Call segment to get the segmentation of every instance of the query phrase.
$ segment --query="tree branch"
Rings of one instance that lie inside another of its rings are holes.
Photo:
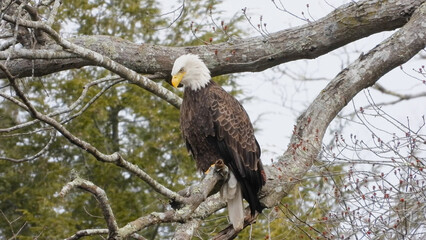
[[[66,240],[76,240],[86,236],[101,235],[108,234],[108,229],[84,229],[86,230],[81,230],[76,233],[70,237],[65,239]]]
[[[268,180],[266,185],[263,189],[263,195],[267,195],[261,201],[268,207],[275,206],[306,173],[310,168],[320,152],[322,139],[329,124],[354,96],[362,90],[373,85],[379,78],[391,70],[407,61],[424,48],[426,44],[426,39],[424,34],[426,31],[426,26],[424,22],[426,18],[426,5],[424,2],[415,12],[409,22],[387,39],[366,54],[362,54],[358,59],[337,75],[317,97],[304,113],[299,117],[296,125],[288,148],[281,158],[279,162],[265,169]]]
[[[108,199],[105,191],[89,181],[74,175],[74,179],[63,187],[59,194],[62,197],[68,194],[72,189],[77,187],[89,192],[94,195],[100,204],[108,229],[89,229],[80,231],[66,239],[69,240],[78,239],[85,236],[104,234],[108,234],[110,239],[122,239],[131,236],[135,238],[140,239],[137,235],[133,235],[138,231],[148,226],[160,223],[169,222],[181,222],[190,219],[187,223],[184,224],[186,227],[184,231],[178,231],[174,239],[189,239],[188,237],[192,236],[194,232],[200,223],[200,219],[195,219],[191,219],[190,215],[206,198],[202,196],[207,196],[214,188],[218,181],[222,180],[225,173],[227,175],[227,169],[224,165],[214,166],[199,185],[197,189],[193,189],[190,195],[187,199],[188,205],[184,208],[176,211],[170,210],[163,213],[152,213],[146,216],[137,219],[127,224],[122,228],[119,229]],[[187,226],[190,226],[192,231],[188,232]]]
[[[201,219],[193,219],[185,223],[179,225],[176,229],[173,237],[172,240],[183,240],[188,239],[188,240],[192,239],[193,236],[196,230],[197,230],[201,223]]]
[[[87,180],[81,178],[77,176],[73,176],[76,177],[70,182],[65,185],[60,192],[60,196],[64,197],[70,190],[76,187],[80,188],[93,194],[99,203],[102,210],[103,215],[108,227],[109,238],[113,239],[117,236],[118,232],[118,226],[107,196],[104,190]]]
[[[391,3],[378,1],[363,1],[338,9],[331,14],[315,23],[277,33],[266,41],[262,41],[258,38],[237,41],[234,45],[229,43],[189,48],[168,48],[143,45],[141,50],[131,53],[138,55],[138,59],[155,56],[153,60],[139,62],[116,52],[117,46],[128,44],[130,49],[136,45],[116,39],[107,38],[115,43],[113,51],[99,50],[112,58],[104,58],[99,54],[62,39],[45,25],[30,21],[24,22],[28,27],[39,28],[50,33],[63,48],[70,48],[84,58],[65,59],[75,67],[82,63],[89,64],[100,63],[106,68],[120,73],[128,77],[138,77],[134,72],[120,72],[125,67],[112,61],[121,61],[123,65],[135,68],[145,66],[144,72],[157,73],[168,73],[175,57],[186,52],[193,52],[202,55],[211,68],[214,74],[252,70],[257,71],[280,63],[303,57],[310,58],[324,53],[355,39],[383,30],[404,26],[389,38],[351,64],[334,78],[300,117],[295,128],[288,148],[278,163],[264,167],[268,177],[267,184],[262,191],[262,203],[267,207],[275,206],[306,173],[310,168],[320,152],[322,140],[328,125],[356,94],[375,83],[382,75],[408,60],[426,46],[424,34],[426,30],[425,20],[426,8],[424,1],[400,1]],[[116,230],[118,236],[125,237],[131,235],[147,226],[165,222],[186,222],[195,218],[204,219],[225,204],[217,199],[217,194],[206,198],[223,177],[218,174],[206,176],[199,186],[189,189],[189,196],[182,196],[170,190],[157,182],[137,166],[125,160],[117,153],[106,155],[98,151],[95,147],[73,135],[58,121],[37,111],[16,84],[14,74],[19,74],[13,66],[7,68],[0,63],[1,74],[8,78],[17,95],[33,117],[53,127],[75,145],[88,152],[100,161],[113,163],[129,171],[145,181],[158,192],[169,198],[185,204],[182,209],[151,214],[137,219]],[[75,235],[77,239],[95,232],[89,229]],[[404,25],[404,20],[422,3],[423,3],[413,14],[410,21]],[[101,47],[98,43],[82,44],[91,48]],[[231,235],[225,235],[227,240],[236,234],[231,231]],[[20,64],[24,60],[6,62]],[[38,64],[44,61],[38,61],[37,67],[50,65]],[[310,39],[301,29],[310,33]],[[105,234],[105,229],[98,229],[100,233]],[[214,48],[221,48],[217,55]],[[294,39],[298,39],[300,45],[296,44]],[[84,38],[77,38],[76,43]],[[348,13],[350,17],[342,17]],[[236,55],[231,53],[236,49]],[[392,16],[387,14],[393,12]]]
[[[120,76],[160,97],[179,109],[182,99],[172,92],[146,77],[141,75],[117,62],[107,56],[75,44],[63,38],[52,28],[44,23],[19,19],[19,25],[27,27],[42,30],[50,36],[58,44],[69,52],[72,52],[90,61],[92,65],[96,65],[101,66],[115,73]],[[2,19],[15,23],[17,20],[5,14]]]
[[[20,163],[34,160],[43,155],[48,150],[50,146],[54,141],[56,137],[56,133],[55,131],[51,131],[51,135],[49,140],[46,144],[40,151],[35,154],[31,156],[18,159],[14,158],[4,157],[0,156],[0,160],[4,160],[16,163]]]
[[[186,222],[196,218],[204,219],[203,217],[209,216],[218,210],[217,206],[223,207],[224,205],[219,203],[222,201],[217,201],[218,197],[218,194],[213,195],[206,201],[206,196],[210,195],[216,188],[217,184],[220,184],[228,174],[228,168],[223,163],[217,162],[215,166],[211,168],[209,172],[201,182],[195,187],[191,189],[190,195],[184,199],[185,205],[183,208],[176,210],[168,210],[164,212],[154,212],[130,222],[118,230],[118,233],[115,239],[123,239],[149,226],[161,223],[176,222]],[[70,187],[60,192],[67,192]],[[197,222],[194,222],[191,226],[195,227]],[[209,204],[205,205],[207,201]]]
[[[124,81],[122,78],[116,77],[107,77],[90,82],[85,85],[81,94],[76,101],[69,106],[63,109],[55,111],[45,115],[51,117],[55,117],[64,114],[69,113],[76,109],[79,111],[74,114],[64,118],[61,122],[63,124],[68,122],[82,114],[87,108],[91,105],[104,93],[113,86]],[[105,86],[94,96],[85,104],[81,106],[85,97],[87,96],[88,91],[91,87],[108,81],[112,82]],[[15,131],[32,125],[40,121],[36,119],[27,122],[18,124],[11,127],[4,128],[0,128],[0,133],[5,133]],[[0,92],[0,96],[16,104],[27,111],[28,111],[27,106],[11,96],[9,96]],[[81,107],[78,109],[79,105]],[[39,131],[38,129],[34,131]]]
[[[105,36],[82,36],[67,40],[74,44],[101,54],[118,63],[139,73],[158,74],[165,76],[169,76],[174,60],[179,56],[186,53],[193,53],[201,56],[214,76],[230,73],[261,71],[276,65],[298,59],[315,58],[340,47],[348,43],[368,36],[375,33],[396,29],[404,25],[415,9],[426,0],[399,0],[395,1],[365,0],[339,7],[328,15],[312,23],[270,34],[266,40],[263,36],[244,39],[239,39],[232,42],[192,47],[170,47],[145,44],[136,44],[118,38]],[[13,75],[20,77],[29,76],[41,76],[63,70],[82,67],[94,64],[93,60],[82,54],[78,53],[83,58],[77,58],[58,60],[54,62],[47,60],[36,60],[33,67],[32,60],[22,59],[11,61],[8,66]],[[4,74],[0,73],[0,78],[5,78]]]

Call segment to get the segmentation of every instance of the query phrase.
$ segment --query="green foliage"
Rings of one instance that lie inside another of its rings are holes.
[[[105,190],[109,198],[119,226],[153,211],[161,211],[168,207],[168,201],[154,191],[145,183],[114,165],[99,162],[82,150],[74,146],[59,134],[46,153],[36,160],[17,164],[0,160],[0,211],[0,238],[9,238],[19,231],[19,239],[55,239],[68,237],[81,229],[106,227],[101,211],[96,200],[92,195],[76,189],[64,198],[58,197],[58,192],[69,180],[69,175],[72,169]],[[110,88],[82,114],[65,125],[73,134],[93,145],[104,153],[120,152],[123,157],[137,165],[161,183],[174,190],[180,190],[189,185],[199,181],[194,162],[189,156],[181,138],[179,126],[179,111],[164,101],[139,87],[122,82]],[[133,41],[169,45],[187,45],[202,44],[212,38],[214,42],[225,41],[231,36],[235,37],[242,33],[235,26],[240,17],[226,22],[227,30],[214,28],[209,16],[219,22],[216,6],[222,1],[192,1],[186,4],[184,13],[175,21],[161,15],[160,3],[152,0],[142,1],[63,1],[54,29],[69,35],[69,25],[76,30],[70,34],[85,35],[112,35]],[[38,110],[47,113],[69,106],[79,97],[85,84],[98,79],[111,76],[110,72],[97,67],[88,67],[38,78],[23,79],[20,84]],[[17,131],[0,134],[0,155],[14,158],[20,158],[33,155],[42,149],[49,140],[51,133],[47,125],[38,123]],[[31,116],[15,105],[3,100],[0,104],[0,127],[5,128],[32,120]],[[145,230],[140,233],[148,239],[168,239],[173,232],[174,225],[160,225]],[[102,83],[90,88],[83,104],[88,103],[106,84]],[[236,84],[229,76],[215,78],[221,84],[231,86],[234,93],[238,93]],[[191,22],[198,26],[198,32],[191,32]],[[6,85],[8,81],[0,79],[0,86]],[[41,14],[48,9],[40,9]]]
[[[61,9],[59,17],[58,15],[59,20],[67,24],[77,25],[77,34],[98,35],[111,35],[131,40],[135,40],[140,39],[146,42],[158,42],[160,39],[156,36],[155,31],[156,27],[165,25],[165,21],[160,16],[161,13],[159,3],[153,0],[138,1],[130,0],[118,0],[102,1],[98,0],[90,1],[79,0],[77,1],[63,1]]]

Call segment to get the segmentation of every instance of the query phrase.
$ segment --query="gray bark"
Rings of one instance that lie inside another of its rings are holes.
[[[352,42],[378,32],[393,30],[404,25],[410,17],[414,10],[424,2],[424,0],[409,0],[377,1],[362,1],[341,6],[322,19],[299,27],[288,29],[271,34],[268,38],[258,37],[235,40],[231,42],[191,47],[170,47],[146,44],[136,44],[119,38],[108,36],[80,36],[68,40],[76,44],[99,53],[139,73],[146,74],[156,74],[161,77],[169,77],[174,59],[185,53],[192,53],[200,55],[204,60],[214,76],[230,73],[253,71],[261,71],[279,64],[298,59],[312,59]],[[12,52],[8,51],[0,52],[0,59],[5,59],[10,56],[13,60],[9,61],[7,66],[12,74],[17,77],[34,76],[41,76],[64,70],[78,68],[91,65],[97,65],[95,61],[76,55],[71,56],[57,45],[47,45],[39,50],[33,50]],[[0,72],[0,79],[5,77],[4,73]],[[14,59],[20,57],[27,59]],[[51,49],[49,53],[44,52]]]

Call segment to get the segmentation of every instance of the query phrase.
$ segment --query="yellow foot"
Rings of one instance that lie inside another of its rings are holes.
[[[211,168],[215,166],[215,164],[212,164],[207,170],[206,172],[205,170],[205,174],[208,174]]]

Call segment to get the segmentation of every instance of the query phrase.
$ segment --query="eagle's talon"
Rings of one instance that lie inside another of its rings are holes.
[[[215,167],[215,164],[213,164],[206,170],[208,171],[205,171],[206,176],[209,172],[211,168]]]

